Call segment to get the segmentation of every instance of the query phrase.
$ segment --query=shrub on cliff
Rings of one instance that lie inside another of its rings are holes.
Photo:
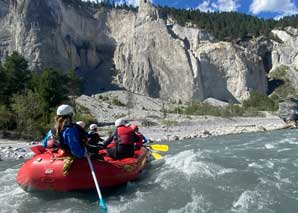
[[[251,91],[251,95],[249,99],[244,101],[242,105],[244,109],[244,111],[248,111],[252,108],[256,109],[258,111],[275,111],[279,108],[278,107],[277,103],[270,98],[257,92],[253,91],[252,93]]]

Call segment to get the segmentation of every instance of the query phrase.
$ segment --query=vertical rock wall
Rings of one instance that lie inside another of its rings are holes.
[[[128,90],[141,94],[175,101],[188,102],[194,100],[203,100],[210,97],[229,102],[238,102],[248,98],[250,91],[255,90],[265,94],[267,89],[266,73],[264,67],[262,56],[250,47],[238,46],[228,42],[215,42],[212,36],[206,32],[198,29],[182,27],[178,25],[167,25],[164,20],[159,17],[158,10],[152,6],[149,1],[141,0],[138,13],[122,10],[112,10],[103,8],[97,11],[70,4],[62,0],[1,0],[0,5],[0,57],[3,61],[5,56],[15,50],[24,55],[34,69],[41,69],[49,66],[59,68],[64,71],[71,69],[76,69],[85,77],[86,93],[90,94],[113,88],[115,82]],[[279,54],[273,55],[273,63],[283,63],[289,59],[287,63],[296,64],[297,58],[286,57],[286,48],[294,48],[286,46],[277,50]]]

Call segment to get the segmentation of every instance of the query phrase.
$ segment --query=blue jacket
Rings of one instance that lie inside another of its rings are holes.
[[[77,129],[78,128],[72,127],[66,127],[66,128],[62,130],[62,137],[64,140],[65,145],[67,145],[70,149],[71,153],[75,156],[80,158],[83,157],[84,157],[85,151],[84,147],[81,144],[79,133]]]
[[[79,132],[77,128],[73,126],[69,127],[65,127],[62,131],[61,138],[62,136],[64,144],[69,148],[69,149],[72,154],[77,157],[80,158],[84,157],[85,153],[85,149],[84,148],[81,144]],[[51,130],[50,130],[46,135],[42,143],[44,147],[47,147],[47,139],[52,135]]]
[[[49,130],[44,138],[42,142],[42,147],[43,145],[46,149],[47,147],[47,140],[48,140],[51,135],[52,137],[52,133],[51,130]]]

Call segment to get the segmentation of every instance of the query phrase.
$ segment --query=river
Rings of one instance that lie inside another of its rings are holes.
[[[168,143],[171,149],[165,156],[164,161],[153,165],[144,172],[139,180],[128,184],[112,191],[107,191],[103,193],[105,201],[110,212],[134,213],[138,212],[147,213],[166,213],[235,212],[263,212],[290,213],[298,211],[298,130],[287,130],[282,131],[242,134]],[[97,200],[95,192],[48,193],[32,194],[24,192],[16,183],[15,178],[22,161],[1,161],[0,166],[0,213],[20,212],[24,213],[39,212],[99,212]]]

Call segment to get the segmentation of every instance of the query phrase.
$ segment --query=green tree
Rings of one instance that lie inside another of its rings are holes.
[[[68,100],[67,80],[66,76],[55,70],[51,69],[46,69],[40,74],[41,75],[35,74],[33,78],[32,83],[34,90],[38,95],[42,102],[42,109],[47,112],[52,110],[50,109],[54,107],[55,107],[64,102]]]
[[[22,136],[28,137],[28,136],[32,137],[32,136],[36,137],[42,134],[40,133],[44,131],[44,127],[43,127],[45,123],[44,116],[44,112],[42,108],[43,103],[37,94],[30,90],[26,90],[23,94],[17,94],[13,95],[12,100],[11,108],[15,115],[15,119],[17,126],[17,132]]]
[[[67,80],[68,95],[69,94],[71,96],[77,96],[81,94],[82,90],[82,84],[81,79],[78,75],[74,70],[69,70],[69,71],[66,76]]]
[[[8,101],[8,97],[6,93],[7,93],[8,87],[7,77],[4,69],[2,65],[0,63],[0,89],[1,87],[0,92],[0,104],[4,104]]]
[[[6,58],[4,65],[4,70],[7,80],[7,86],[6,95],[10,96],[13,94],[19,93],[29,86],[29,83],[31,79],[31,72],[28,68],[28,64],[24,57],[19,54],[20,53],[14,52],[11,55]]]
[[[0,129],[4,130],[8,130],[12,122],[13,114],[9,111],[5,105],[0,104]]]

